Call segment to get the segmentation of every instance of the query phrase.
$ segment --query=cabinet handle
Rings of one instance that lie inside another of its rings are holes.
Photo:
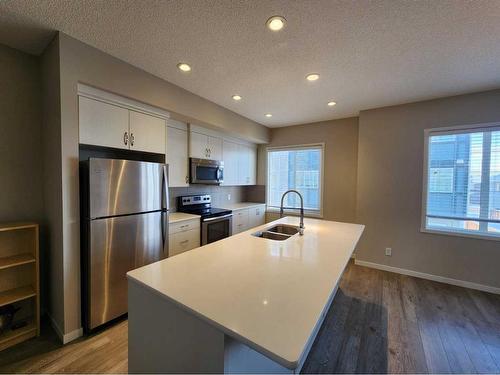
[[[129,138],[128,133],[129,132],[125,132],[123,138],[124,144],[127,145],[128,143]]]
[[[189,177],[187,176],[186,175],[185,180],[186,184],[189,183]]]
[[[133,146],[134,146],[134,144],[135,138],[133,133],[130,133],[130,145]]]
[[[185,244],[189,242],[189,240],[183,240],[185,241],[181,241],[180,244]]]

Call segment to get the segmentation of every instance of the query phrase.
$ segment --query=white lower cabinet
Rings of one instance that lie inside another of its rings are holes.
[[[265,223],[265,206],[256,206],[258,207],[253,207],[248,210],[249,212],[249,223],[251,228],[254,227],[262,225]]]
[[[199,229],[197,230],[191,230],[170,235],[169,236],[169,257],[173,256],[198,247],[200,246],[200,233]]]
[[[247,230],[257,226],[263,225],[265,222],[265,204],[260,206],[253,206],[249,208],[241,209],[233,211],[233,224],[232,228],[233,232],[233,235]]]
[[[192,219],[194,220],[189,220],[172,223],[170,223],[169,230],[169,257],[182,253],[200,246],[200,219]]]
[[[241,210],[234,211],[233,214],[233,235],[244,231],[248,229],[249,227],[249,222],[248,209],[239,209]]]

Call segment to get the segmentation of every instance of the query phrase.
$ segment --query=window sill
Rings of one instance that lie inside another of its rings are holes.
[[[305,217],[310,218],[323,219],[323,216],[321,212],[315,213],[316,212],[305,211],[304,216]],[[279,208],[271,207],[267,206],[266,211],[266,213],[278,214],[280,213],[280,209]],[[300,216],[298,210],[296,211],[285,210],[284,215],[285,216]]]
[[[419,232],[430,234],[435,234],[449,236],[462,237],[474,239],[494,241],[500,241],[500,236],[490,235],[486,235],[469,233],[457,231],[444,231],[432,229],[425,228],[421,228]]]

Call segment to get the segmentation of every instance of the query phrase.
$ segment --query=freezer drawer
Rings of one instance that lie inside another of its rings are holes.
[[[95,220],[90,223],[90,246],[88,278],[89,285],[88,328],[92,329],[127,312],[127,286],[126,273],[131,270],[159,260],[168,256],[168,212],[154,212],[150,213]]]
[[[89,162],[89,196],[90,210],[89,215],[91,219],[159,210],[167,208],[168,200],[168,186],[166,165],[157,163],[143,162],[126,160],[91,158]]]

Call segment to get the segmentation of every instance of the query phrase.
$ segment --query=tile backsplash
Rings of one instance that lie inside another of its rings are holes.
[[[242,186],[221,186],[197,185],[196,186],[169,188],[170,198],[170,203],[171,211],[174,212],[177,210],[177,197],[185,195],[210,194],[212,198],[212,206],[223,208],[225,204],[242,202],[246,201],[246,192],[248,187]]]

